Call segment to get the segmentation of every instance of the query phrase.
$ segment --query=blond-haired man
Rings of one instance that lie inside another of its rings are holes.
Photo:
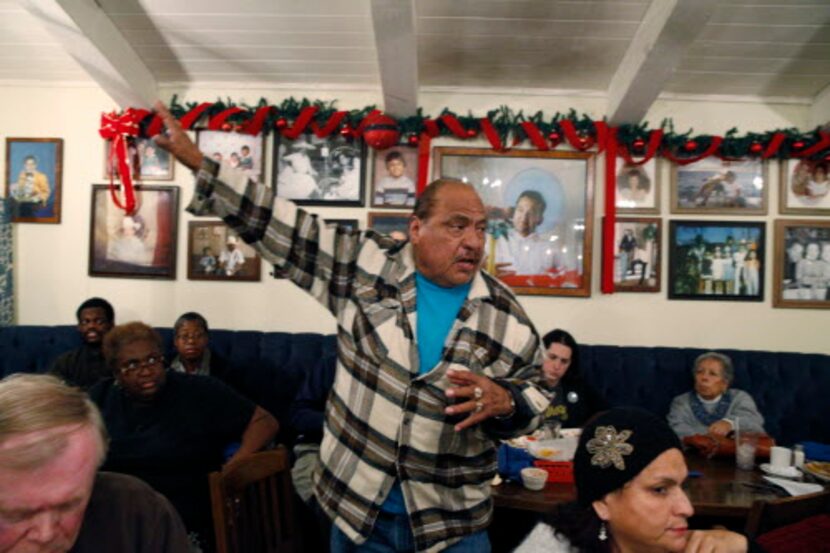
[[[0,380],[0,553],[101,551],[104,546],[108,551],[184,553],[190,550],[185,530],[178,515],[166,499],[140,480],[128,476],[97,471],[107,452],[107,434],[98,410],[81,390],[67,386],[53,376],[17,374]]]

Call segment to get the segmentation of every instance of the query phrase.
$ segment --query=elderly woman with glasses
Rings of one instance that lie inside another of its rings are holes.
[[[229,464],[257,451],[272,440],[278,428],[277,421],[268,413],[215,379],[194,376],[167,370],[160,335],[140,321],[114,327],[107,335],[103,344],[104,355],[115,377],[101,382],[90,391],[90,397],[99,407],[111,438],[109,452],[103,469],[131,474],[144,480],[167,497],[180,513],[189,531],[198,535],[204,549],[212,550],[213,535],[207,474],[222,467],[225,450],[234,442],[242,442]]]
[[[673,399],[668,416],[668,422],[677,435],[682,438],[698,434],[724,437],[734,430],[735,421],[739,419],[740,431],[757,432],[764,432],[763,424],[764,420],[751,396],[745,391],[729,388],[735,376],[732,362],[728,356],[713,352],[709,352],[701,355],[696,359],[692,373],[694,378],[694,389]]]

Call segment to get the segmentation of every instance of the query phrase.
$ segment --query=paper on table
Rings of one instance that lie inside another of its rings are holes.
[[[767,476],[763,476],[764,479],[782,488],[792,496],[800,496],[823,491],[823,486],[816,484],[799,482]]]

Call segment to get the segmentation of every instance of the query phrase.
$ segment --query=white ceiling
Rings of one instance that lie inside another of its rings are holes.
[[[389,83],[403,80],[412,83],[411,97],[416,99],[418,87],[506,87],[568,90],[642,96],[647,107],[659,93],[782,97],[813,101],[830,90],[830,0],[218,0],[0,0],[0,83],[5,80],[68,81],[95,79],[108,89],[100,63],[83,58],[88,55],[106,57],[125,86],[136,88],[133,68],[143,69],[154,86],[178,83],[254,83],[274,86],[305,84],[382,87],[390,100]],[[380,9],[392,14],[392,28],[377,28]],[[637,117],[643,106],[621,108],[626,118]],[[417,68],[415,79],[401,73],[403,67]],[[704,15],[690,17],[709,4],[712,10]],[[92,48],[76,48],[86,40]]]

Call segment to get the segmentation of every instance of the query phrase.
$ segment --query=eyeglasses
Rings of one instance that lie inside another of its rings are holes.
[[[187,334],[180,334],[176,335],[176,339],[185,342],[196,342],[201,340],[206,337],[206,333],[200,332],[201,333]]]
[[[122,375],[131,376],[138,373],[142,369],[155,369],[162,365],[164,360],[164,355],[157,353],[151,354],[143,360],[134,359],[126,361],[119,369]]]

